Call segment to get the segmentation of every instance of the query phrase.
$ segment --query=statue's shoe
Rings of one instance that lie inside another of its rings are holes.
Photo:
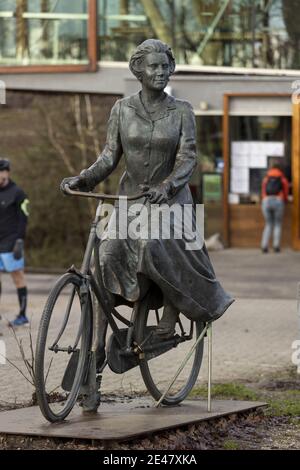
[[[175,333],[175,326],[176,322],[175,320],[175,324],[167,321],[161,320],[155,330],[155,334],[159,336],[162,339],[169,339],[173,337]]]

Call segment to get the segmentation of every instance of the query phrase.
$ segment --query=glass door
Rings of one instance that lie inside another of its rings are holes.
[[[230,242],[231,246],[240,247],[259,247],[264,223],[261,211],[261,194],[262,182],[269,169],[276,165],[280,167],[290,183],[289,201],[286,207],[283,228],[283,245],[292,246],[292,202],[293,198],[292,190],[291,153],[291,116],[229,116],[229,134],[230,138],[229,145],[229,194],[228,192]]]

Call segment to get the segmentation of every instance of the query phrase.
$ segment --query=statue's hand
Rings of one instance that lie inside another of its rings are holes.
[[[72,190],[76,190],[88,192],[90,189],[88,185],[85,177],[81,175],[77,176],[64,178],[60,185],[60,189],[64,194],[68,194],[66,192],[66,186],[67,186]]]
[[[165,203],[167,202],[169,198],[168,193],[168,186],[163,183],[156,186],[152,187],[147,190],[148,194],[148,198],[151,203],[154,204],[160,204]]]

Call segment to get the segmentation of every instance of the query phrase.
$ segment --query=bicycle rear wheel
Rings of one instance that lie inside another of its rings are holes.
[[[74,406],[88,370],[88,361],[92,338],[92,304],[89,292],[81,292],[82,280],[77,274],[67,273],[60,278],[54,286],[48,298],[42,315],[36,344],[35,365],[35,380],[37,400],[41,410],[46,419],[51,422],[60,421],[66,418]]]
[[[204,323],[200,321],[192,322],[180,314],[175,333],[179,337],[183,335],[183,331],[187,334],[191,333],[191,339],[182,342],[156,357],[151,357],[152,354],[146,352],[140,356],[140,368],[143,380],[149,392],[155,400],[159,400],[181,364],[185,356],[190,350],[192,346],[201,333],[204,327]],[[173,406],[178,404],[186,398],[192,389],[197,379],[202,362],[204,338],[199,343],[184,369],[179,376],[177,380],[162,402],[165,405]],[[137,316],[136,325],[136,342],[146,349],[149,336],[151,330],[154,332],[162,314],[162,310],[158,311],[149,310],[146,302],[141,302]]]

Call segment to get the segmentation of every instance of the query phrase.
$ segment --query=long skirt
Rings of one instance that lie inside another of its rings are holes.
[[[124,208],[117,204],[111,216],[107,227],[101,235],[101,239],[99,251],[102,283],[109,292],[124,300],[125,303],[134,302],[142,298],[148,290],[153,293],[152,297],[157,309],[167,300],[173,304],[178,310],[190,319],[199,319],[204,322],[217,320],[235,300],[223,288],[217,279],[201,234],[196,226],[195,210],[187,211],[193,222],[186,224],[187,217],[180,215],[180,210],[170,214],[166,204],[164,213],[163,206],[155,206],[157,213],[153,215],[153,206],[146,202],[137,206],[132,204]],[[126,231],[120,221],[126,221]],[[161,222],[157,230],[158,219]],[[180,226],[182,235],[180,238]]]

